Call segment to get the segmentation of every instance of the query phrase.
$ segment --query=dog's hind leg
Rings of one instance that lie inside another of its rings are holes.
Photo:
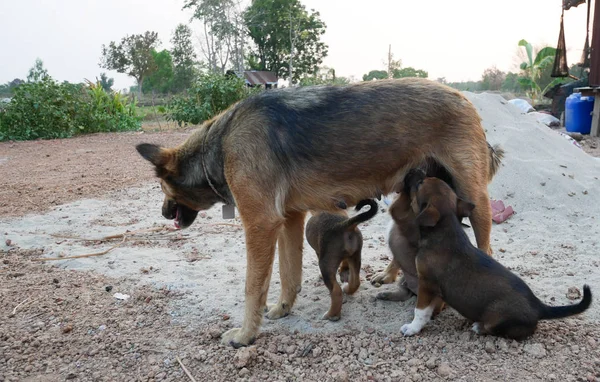
[[[345,285],[343,289],[344,292],[349,295],[354,294],[360,285],[360,276],[361,260],[361,256],[360,252],[354,254],[348,258],[349,273],[348,284]]]
[[[324,314],[322,318],[332,321],[336,321],[340,319],[343,300],[342,290],[336,279],[336,274],[339,264],[334,260],[336,259],[324,253],[320,256],[319,263],[319,267],[325,284],[330,292],[331,303],[330,308],[327,313]]]
[[[222,335],[222,343],[231,345],[236,348],[249,345],[254,341],[258,333],[263,317],[263,308],[266,304],[266,300],[268,291],[275,251],[276,242],[281,223],[276,220],[268,220],[264,215],[259,213],[260,209],[244,210],[240,207],[240,214],[244,223],[247,252],[247,262],[245,292],[245,312],[242,327],[229,330]]]
[[[283,227],[279,234],[278,241],[279,263],[281,286],[281,292],[278,303],[272,306],[267,314],[267,318],[272,319],[276,319],[284,317],[288,315],[301,288],[302,276],[302,259],[305,212],[292,212],[287,214]]]

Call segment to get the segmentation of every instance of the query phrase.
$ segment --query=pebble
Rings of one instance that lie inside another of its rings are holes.
[[[425,365],[428,369],[432,369],[435,368],[436,360],[434,357],[431,357],[425,364]]]
[[[531,344],[526,344],[523,349],[525,353],[529,354],[534,357],[537,358],[541,358],[546,356],[546,351],[543,345],[539,343],[535,343]]]
[[[245,367],[244,367],[239,371],[239,375],[242,377],[243,377],[249,374],[251,372]]]
[[[341,370],[333,374],[333,376],[335,381],[338,382],[345,382],[349,381],[349,376],[347,372],[343,370]]]
[[[442,362],[439,366],[437,370],[437,373],[442,377],[449,377],[452,372],[452,370],[448,363],[444,362]]]
[[[251,360],[256,357],[257,351],[256,346],[251,346],[249,347],[245,347],[238,349],[234,357],[233,362],[235,366],[239,369],[243,368],[248,365]]]
[[[589,346],[593,348],[597,347],[596,346],[596,342],[593,338],[589,338],[588,341]]]
[[[485,344],[485,351],[489,353],[494,353],[496,350],[494,343],[490,340],[488,340]]]

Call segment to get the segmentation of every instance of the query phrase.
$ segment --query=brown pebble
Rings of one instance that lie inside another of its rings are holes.
[[[73,326],[71,324],[67,324],[67,325],[63,327],[62,332],[66,334],[66,333],[70,333],[73,329]]]

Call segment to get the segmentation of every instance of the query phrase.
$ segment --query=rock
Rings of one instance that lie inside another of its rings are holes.
[[[341,370],[339,371],[334,373],[333,376],[334,380],[337,382],[345,382],[349,381],[349,377],[347,372],[343,370]]]
[[[314,347],[312,350],[313,357],[319,357],[322,352],[321,348],[319,347]]]
[[[421,365],[420,364],[423,362],[417,358],[411,358],[407,363],[407,364],[409,367]]]
[[[596,342],[595,339],[592,338],[588,338],[588,345],[593,348],[597,347],[596,346]]]
[[[485,351],[488,353],[494,353],[496,350],[494,343],[490,340],[488,340],[485,344]]]
[[[581,292],[577,287],[573,286],[574,287],[569,287],[567,292],[566,297],[571,300],[577,300],[581,299]]]
[[[208,329],[208,334],[214,339],[221,337],[221,329],[217,326],[213,326]]]
[[[247,368],[243,367],[239,372],[239,376],[242,377],[247,376],[250,372]]]
[[[434,357],[431,357],[425,364],[425,366],[429,369],[433,369],[435,368],[436,360]]]
[[[365,360],[368,356],[368,352],[365,348],[361,348],[358,355],[358,359],[362,361],[363,360]]]
[[[449,377],[452,372],[452,370],[448,363],[444,362],[442,362],[439,366],[437,370],[438,375],[439,375],[442,377]]]
[[[296,350],[296,346],[294,345],[290,345],[285,348],[285,352],[289,355],[290,355],[294,354]]]
[[[525,353],[526,353],[536,358],[541,358],[546,356],[546,351],[543,345],[539,343],[535,343],[533,344],[526,344],[523,349]]]
[[[235,366],[239,369],[243,368],[248,365],[251,360],[256,357],[257,351],[256,346],[251,346],[249,347],[245,347],[238,349],[234,357],[233,362]]]
[[[549,380],[554,380],[556,379],[556,375],[554,374],[549,374],[548,377]]]

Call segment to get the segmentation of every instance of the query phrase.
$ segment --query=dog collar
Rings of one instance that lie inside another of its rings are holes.
[[[230,205],[228,199],[224,197],[221,193],[219,193],[212,183],[208,174],[204,159],[205,150],[204,149],[206,145],[206,141],[208,136],[208,128],[204,138],[202,146],[202,151],[201,160],[204,173],[205,176],[209,185],[213,191],[217,196],[221,198],[226,205]]]

